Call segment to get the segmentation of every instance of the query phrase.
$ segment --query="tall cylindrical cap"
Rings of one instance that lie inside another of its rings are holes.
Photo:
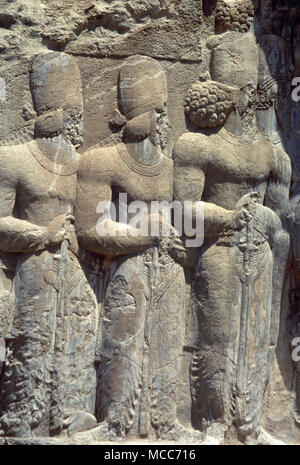
[[[165,73],[158,62],[150,57],[137,55],[125,60],[119,76],[119,102],[120,110],[127,120],[133,119],[143,113],[165,105],[167,101],[167,85]]]
[[[31,76],[31,87],[34,106],[37,113],[39,115],[52,110],[61,109],[83,108],[82,91],[80,71],[76,62],[71,56],[61,52],[49,52],[38,56],[33,61]]]

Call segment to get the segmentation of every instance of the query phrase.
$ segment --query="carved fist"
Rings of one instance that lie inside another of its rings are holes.
[[[183,266],[185,265],[187,257],[187,253],[184,245],[180,237],[176,236],[172,236],[171,241],[171,243],[169,247],[169,252],[172,257],[175,261]]]
[[[245,195],[237,202],[235,210],[234,227],[236,229],[242,229],[252,220],[255,215],[258,202],[260,195],[258,192],[254,192]]]
[[[47,227],[48,244],[52,246],[59,245],[63,242],[64,239],[69,239],[70,230],[71,230],[70,226],[74,221],[74,216],[70,215],[63,214],[58,216],[51,220]]]
[[[171,234],[172,234],[174,228],[168,223],[165,220],[161,215],[157,214],[149,214],[141,223],[141,230],[146,232],[147,230],[147,235],[152,237],[155,239],[160,239],[165,236],[166,237],[167,237]]]

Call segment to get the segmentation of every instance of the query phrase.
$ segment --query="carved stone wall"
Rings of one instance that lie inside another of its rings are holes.
[[[300,339],[300,113],[297,88],[300,82],[300,9],[297,0],[38,0],[0,0],[0,443],[92,443],[146,440],[189,442],[196,444],[300,444],[300,360],[297,348]],[[169,219],[169,235],[162,234],[164,220],[150,211],[151,202],[189,202],[188,218],[204,218],[204,241],[196,247],[190,246],[188,233],[177,233],[175,220]],[[131,202],[142,201],[147,210],[133,229],[118,218],[107,218],[107,230],[98,229],[99,202],[111,201],[120,208],[120,192]],[[158,228],[155,235],[141,233],[141,227],[154,222]]]

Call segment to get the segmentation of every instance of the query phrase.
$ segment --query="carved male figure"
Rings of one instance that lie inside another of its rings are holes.
[[[123,142],[115,146],[90,150],[82,156],[78,173],[78,193],[76,205],[77,232],[80,244],[86,249],[106,257],[108,285],[102,308],[100,325],[98,399],[97,397],[98,419],[102,423],[96,430],[96,436],[112,438],[118,436],[170,438],[177,439],[186,434],[192,436],[192,431],[185,431],[176,418],[176,401],[180,362],[184,340],[184,278],[182,268],[172,257],[185,251],[177,237],[159,239],[160,235],[143,234],[138,225],[134,226],[114,219],[106,219],[106,232],[97,230],[97,204],[104,200],[113,200],[116,206],[119,193],[127,194],[128,203],[138,200],[146,203],[148,209],[140,224],[151,222],[156,216],[151,214],[150,201],[173,201],[173,161],[163,155],[168,127],[166,104],[167,91],[165,74],[158,63],[149,57],[133,56],[125,60],[119,78],[119,121],[124,123]]]
[[[288,235],[282,225],[281,219],[287,206],[291,171],[289,158],[284,151],[277,151],[275,157],[272,144],[257,132],[255,117],[255,94],[258,81],[258,53],[255,42],[250,35],[246,34],[232,43],[222,43],[214,49],[211,62],[211,81],[195,84],[189,93],[185,104],[187,116],[194,126],[194,130],[181,136],[175,145],[175,198],[182,201],[190,197],[195,203],[203,202],[205,222],[205,241],[200,253],[193,286],[194,297],[193,306],[198,325],[198,337],[194,344],[194,357],[191,368],[191,380],[194,400],[195,418],[201,428],[218,441],[222,441],[225,431],[232,422],[236,423],[241,440],[250,442],[256,441],[261,431],[260,422],[264,394],[268,380],[273,349],[276,345],[278,328],[280,295],[289,242]],[[208,128],[202,133],[195,128]]]
[[[3,435],[21,437],[57,435],[65,428],[77,431],[94,425],[95,391],[94,353],[97,317],[95,298],[77,259],[78,249],[72,215],[76,189],[76,173],[79,157],[76,150],[82,143],[82,116],[83,108],[80,71],[73,59],[64,53],[49,52],[34,59],[31,74],[31,87],[34,107],[36,111],[35,139],[27,144],[1,148],[0,157],[0,249],[18,258],[14,281],[15,307],[10,338],[7,342],[10,355],[7,360],[1,384],[1,427]]]

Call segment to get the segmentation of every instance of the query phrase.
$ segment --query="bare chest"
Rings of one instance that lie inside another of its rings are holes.
[[[125,192],[128,197],[128,201],[143,201],[147,203],[154,201],[161,201],[166,200],[171,202],[173,198],[174,174],[173,165],[166,160],[162,160],[162,162],[153,166],[143,166],[132,161],[127,154],[126,158],[121,156],[119,160],[119,163],[115,178],[112,187],[113,195]]]
[[[17,205],[20,217],[36,222],[38,224],[44,224],[56,216],[62,213],[72,213],[76,192],[76,172],[65,175],[60,173],[60,167],[55,167],[51,171],[51,165],[44,166],[32,156],[29,156],[23,172],[20,177],[19,181],[17,197]]]
[[[262,142],[261,144],[257,143],[240,145],[230,143],[219,138],[215,146],[216,150],[211,155],[207,164],[206,174],[214,177],[216,181],[222,181],[237,183],[245,183],[249,182],[252,185],[258,185],[268,179],[271,169],[271,153],[268,144]]]

